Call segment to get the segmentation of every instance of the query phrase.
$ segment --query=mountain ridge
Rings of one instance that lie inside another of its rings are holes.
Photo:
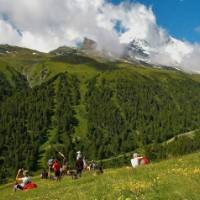
[[[84,56],[95,60],[100,63],[109,62],[115,62],[130,63],[130,64],[156,68],[165,68],[171,70],[176,70],[185,72],[180,66],[174,65],[170,66],[153,63],[149,60],[149,51],[154,51],[149,46],[148,42],[144,40],[139,40],[133,39],[130,43],[125,45],[125,48],[121,56],[108,55],[106,51],[98,49],[97,44],[95,41],[88,38],[85,38],[82,43],[80,43],[77,47],[61,46],[47,53],[39,52],[39,51],[26,48],[22,47],[7,45],[0,45],[0,58],[8,56],[8,57],[27,56],[30,60],[34,59],[34,60],[39,58],[39,61],[43,57],[49,57],[49,55],[56,56],[64,56],[71,55]],[[197,72],[187,72],[185,73],[196,74],[200,74]]]

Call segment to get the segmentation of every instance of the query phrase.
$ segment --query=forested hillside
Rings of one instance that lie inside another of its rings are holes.
[[[66,155],[69,162],[73,166],[76,150],[82,150],[88,159],[103,159],[139,148],[144,148],[152,144],[157,145],[181,133],[200,128],[200,86],[199,77],[172,70],[153,68],[118,62],[99,61],[70,51],[67,55],[45,54],[25,49],[15,48],[6,54],[3,50],[10,46],[4,46],[0,59],[0,176],[2,183],[7,172],[11,177],[20,166],[34,171],[45,166],[48,158],[58,156],[56,151],[61,151]]]

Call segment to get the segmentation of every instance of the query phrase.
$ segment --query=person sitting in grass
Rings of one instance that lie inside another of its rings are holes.
[[[133,168],[137,168],[135,167],[139,166],[140,162],[140,159],[143,157],[139,157],[137,153],[135,153],[134,152],[133,157],[131,160],[131,164]]]
[[[16,183],[17,183],[14,187],[14,191],[18,190],[16,189],[23,190],[26,185],[30,183],[31,183],[31,179],[29,175],[28,176],[28,171],[26,170],[24,171],[23,169],[19,169],[17,174],[16,177]]]

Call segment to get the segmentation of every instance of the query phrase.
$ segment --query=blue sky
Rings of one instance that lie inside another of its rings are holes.
[[[167,30],[169,34],[179,39],[183,40],[187,40],[191,42],[196,42],[200,43],[200,1],[198,0],[129,0],[129,2],[139,2],[148,6],[152,6],[154,14],[156,15],[158,25],[159,25]],[[113,3],[117,4],[124,1],[120,0],[112,0]],[[199,28],[199,32],[194,30]]]

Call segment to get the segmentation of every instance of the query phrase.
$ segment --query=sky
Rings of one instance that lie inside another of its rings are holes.
[[[136,0],[131,0],[128,2],[139,2],[143,4],[148,6],[152,6],[153,11],[157,19],[157,24],[165,28],[168,32],[172,36],[182,40],[187,40],[191,42],[196,42],[200,43],[200,1],[198,0]],[[122,0],[113,0],[109,2],[111,2],[115,4],[118,4],[122,2]]]
[[[76,46],[86,37],[97,41],[97,49],[105,52],[116,57],[120,57],[124,51],[125,45],[134,40],[147,42],[150,60],[151,63],[155,64],[179,67],[186,71],[200,73],[200,11],[200,1],[196,0],[131,0],[127,1],[111,0],[16,0],[0,0],[0,44],[7,44],[21,46],[45,52],[52,50],[60,46]]]

